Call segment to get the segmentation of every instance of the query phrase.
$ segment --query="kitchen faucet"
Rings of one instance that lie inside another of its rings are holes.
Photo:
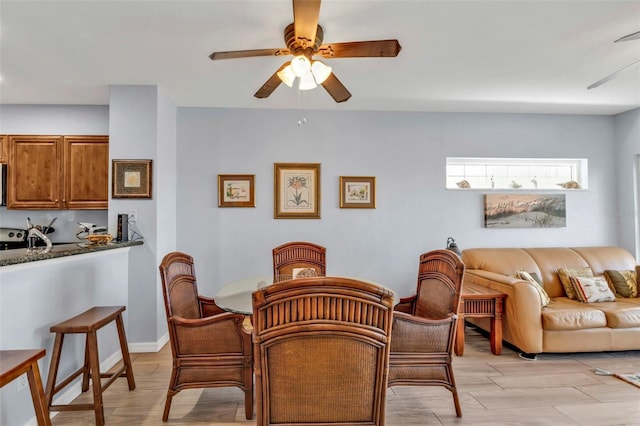
[[[50,239],[42,232],[36,227],[32,224],[30,218],[27,218],[29,226],[27,236],[29,245],[28,250],[32,251],[35,249],[36,239],[39,238],[44,241],[46,245],[45,252],[49,251],[52,247],[52,243]]]

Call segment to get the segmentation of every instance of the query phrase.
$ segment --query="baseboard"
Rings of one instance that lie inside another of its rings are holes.
[[[140,353],[159,352],[169,340],[169,336],[167,332],[155,342],[128,343],[128,348],[131,353]]]

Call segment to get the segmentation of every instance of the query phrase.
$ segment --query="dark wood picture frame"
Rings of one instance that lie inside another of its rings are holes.
[[[148,199],[152,198],[152,160],[128,160],[114,159],[112,162],[112,198],[137,198]]]
[[[255,175],[221,175],[218,175],[218,207],[255,207]]]

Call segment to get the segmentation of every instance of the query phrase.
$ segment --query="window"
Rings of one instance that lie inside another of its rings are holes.
[[[587,159],[533,158],[491,158],[447,157],[446,162],[446,189],[483,189],[510,190],[519,189],[532,190],[541,189],[545,190],[556,189],[584,189],[588,188],[587,165]]]

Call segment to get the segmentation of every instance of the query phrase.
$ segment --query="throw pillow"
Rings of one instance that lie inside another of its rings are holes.
[[[605,270],[605,276],[611,288],[615,290],[615,293],[622,297],[629,298],[638,297],[638,289],[636,272],[632,270]]]
[[[575,292],[581,302],[587,303],[615,301],[615,296],[609,287],[607,282],[604,276],[586,277],[582,277],[572,276],[570,279],[574,287]]]
[[[544,289],[540,284],[538,280],[535,279],[537,274],[533,273],[529,273],[525,271],[520,271],[517,273],[517,277],[528,282],[536,289],[540,296],[541,303],[541,307],[547,306],[550,302],[550,298]]]
[[[558,275],[566,294],[568,298],[578,300],[571,281],[570,278],[572,276],[585,277],[593,277],[593,272],[590,267],[580,267],[576,268],[562,268],[558,269]]]

